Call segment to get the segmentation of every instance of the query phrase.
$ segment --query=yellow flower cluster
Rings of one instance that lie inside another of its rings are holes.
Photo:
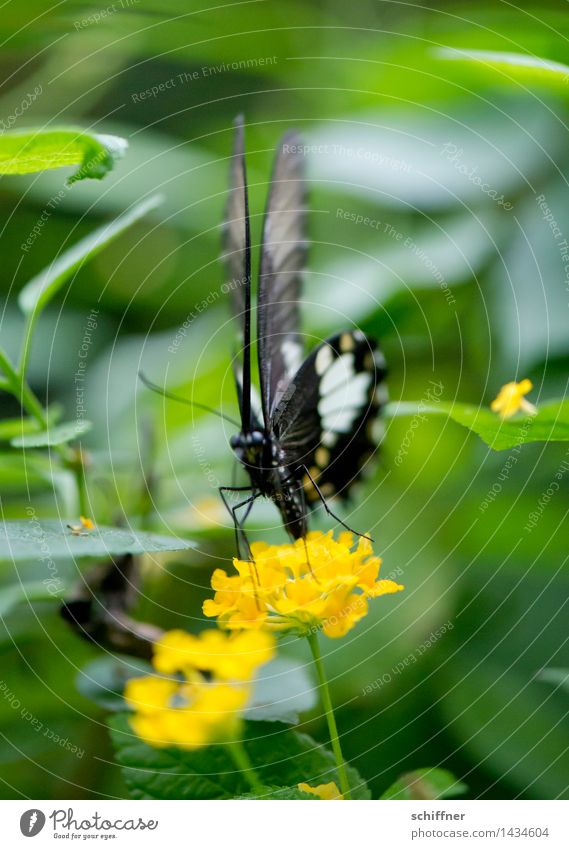
[[[313,795],[322,800],[343,800],[344,798],[335,782],[328,782],[330,783],[318,785],[313,787],[306,783],[298,783],[298,789],[306,793]]]
[[[331,533],[311,532],[307,537],[285,545],[272,546],[259,542],[251,544],[252,561],[233,560],[238,574],[230,576],[223,570],[216,570],[211,578],[215,596],[204,603],[203,611],[206,616],[217,617],[219,625],[230,630],[269,628],[280,631],[291,630],[304,635],[320,628],[328,637],[337,638],[343,636],[368,613],[368,599],[403,590],[402,586],[391,580],[378,580],[381,559],[373,555],[370,540],[361,537],[355,549],[352,533],[344,532],[335,541]]]
[[[510,418],[517,413],[520,409],[531,415],[535,414],[537,411],[536,407],[523,397],[532,390],[533,386],[532,382],[527,378],[518,383],[514,381],[506,384],[502,386],[497,396],[491,403],[491,409],[499,414],[502,419],[506,419]]]
[[[182,631],[169,631],[155,646],[153,665],[157,672],[171,677],[148,676],[128,680],[124,694],[126,702],[134,712],[130,720],[132,728],[138,736],[153,746],[178,746],[185,749],[194,749],[211,743],[232,740],[239,734],[242,714],[251,696],[251,681],[258,667],[272,658],[275,652],[274,636],[264,632],[248,632],[229,634],[214,630],[205,630],[197,637]]]

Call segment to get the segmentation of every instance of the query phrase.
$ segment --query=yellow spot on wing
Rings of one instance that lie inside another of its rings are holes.
[[[363,364],[365,369],[369,371],[373,371],[375,367],[375,360],[372,352],[368,351],[364,358]]]

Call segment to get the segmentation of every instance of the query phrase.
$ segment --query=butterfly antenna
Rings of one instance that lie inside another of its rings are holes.
[[[213,414],[239,428],[242,426],[238,421],[224,414],[220,411],[216,409],[200,403],[190,400],[164,389],[151,381],[140,371],[138,375],[143,384],[152,391],[156,392],[164,397],[205,411]]]

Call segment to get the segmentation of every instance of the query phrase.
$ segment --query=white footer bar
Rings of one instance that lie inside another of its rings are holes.
[[[505,801],[391,802],[387,801],[314,804],[298,801],[239,802],[235,801],[0,801],[3,846],[88,845],[127,847],[158,846],[162,849],[224,847],[231,849],[295,849],[299,847],[318,846],[332,849],[432,847],[436,849],[487,846],[545,849],[567,849],[569,845],[569,801]]]

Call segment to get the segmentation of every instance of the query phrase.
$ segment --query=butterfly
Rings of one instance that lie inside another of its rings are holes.
[[[379,414],[387,400],[385,359],[376,342],[356,329],[337,333],[316,346],[305,359],[300,331],[299,300],[307,250],[306,229],[306,191],[303,146],[295,131],[285,134],[278,145],[263,223],[256,312],[256,335],[260,389],[260,399],[251,383],[252,328],[251,241],[243,118],[236,118],[234,146],[230,169],[230,185],[223,227],[223,254],[228,279],[223,291],[230,290],[233,313],[240,327],[241,356],[234,367],[241,426],[229,443],[248,475],[250,484],[243,487],[220,487],[221,496],[234,521],[238,547],[243,526],[255,500],[262,495],[272,500],[279,510],[286,529],[294,540],[307,534],[309,513],[319,502],[343,527],[349,527],[331,511],[326,499],[336,495],[345,499],[378,445]],[[248,493],[247,497],[231,507],[227,492]]]

